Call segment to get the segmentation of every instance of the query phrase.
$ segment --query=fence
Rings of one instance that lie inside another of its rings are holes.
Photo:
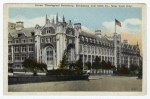
[[[88,75],[83,75],[81,76],[39,76],[33,77],[35,76],[27,77],[22,77],[24,76],[20,77],[8,77],[8,84],[24,83],[26,83],[39,82],[43,82],[56,81],[60,81],[75,80],[87,80],[88,79]]]

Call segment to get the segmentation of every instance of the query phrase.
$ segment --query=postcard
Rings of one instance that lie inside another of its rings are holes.
[[[3,31],[4,39],[4,66],[3,64],[4,72],[4,91],[3,89],[4,95],[63,95],[68,96],[72,95],[85,96],[96,96],[123,95],[127,96],[136,95],[146,95],[147,81],[146,71],[147,67],[146,63],[147,61],[146,43],[147,45],[146,36],[146,4],[97,4],[99,3],[91,4],[61,4],[4,4],[4,12],[3,16],[4,20],[4,33]]]

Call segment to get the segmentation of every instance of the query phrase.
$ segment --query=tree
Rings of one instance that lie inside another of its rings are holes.
[[[97,74],[97,70],[101,68],[101,65],[100,60],[98,56],[96,56],[95,61],[92,65],[92,68],[96,70],[96,72]]]
[[[135,65],[132,64],[130,67],[130,71],[133,73],[135,73],[139,72],[139,66]]]
[[[88,70],[91,70],[92,66],[90,62],[89,61],[86,65],[88,68]]]
[[[30,59],[26,59],[22,64],[22,65],[25,69],[26,70],[31,70],[33,73],[33,75],[37,75],[37,72],[40,70],[44,72],[46,69],[47,71],[47,65],[43,63],[38,62],[35,60]]]
[[[61,61],[60,60],[60,64],[59,68],[62,69],[67,69],[67,56],[65,50]]]
[[[119,74],[122,75],[126,75],[130,74],[130,70],[126,67],[124,65],[121,69],[120,67]]]
[[[81,58],[75,63],[75,69],[83,70],[83,62]]]
[[[103,59],[102,63],[103,65],[102,69],[106,69],[106,63]]]

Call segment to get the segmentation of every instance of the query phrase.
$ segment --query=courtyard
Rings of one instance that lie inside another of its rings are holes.
[[[12,85],[8,85],[8,92],[41,92],[62,91],[111,91],[109,92],[116,91],[142,91],[142,79],[138,79],[138,77],[134,77],[118,76],[104,75],[100,75],[98,76],[89,76],[89,80],[85,80],[69,81],[49,82],[35,83],[17,84]]]

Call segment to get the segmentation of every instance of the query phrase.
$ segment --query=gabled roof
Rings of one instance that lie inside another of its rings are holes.
[[[34,32],[34,27],[30,28],[24,28],[21,30],[15,30],[17,29],[9,30],[8,34],[9,32],[11,36],[15,38],[18,37],[18,33],[24,33],[25,36],[30,37],[31,37],[31,32]]]

